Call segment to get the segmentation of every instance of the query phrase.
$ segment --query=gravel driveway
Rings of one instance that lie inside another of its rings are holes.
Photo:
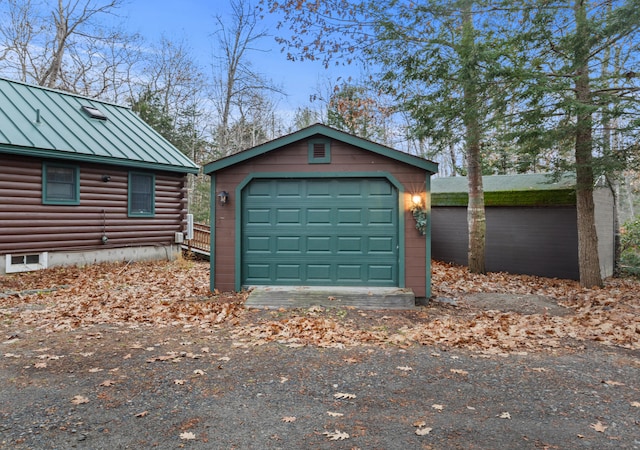
[[[238,345],[223,328],[209,332],[181,326],[158,328],[92,327],[55,333],[34,332],[9,338],[0,344],[0,447],[10,449],[139,449],[143,448],[242,449],[416,449],[473,448],[496,449],[551,448],[640,449],[640,356],[637,351],[592,345],[547,352],[501,356],[427,346],[330,348],[286,346],[275,342],[260,346]]]

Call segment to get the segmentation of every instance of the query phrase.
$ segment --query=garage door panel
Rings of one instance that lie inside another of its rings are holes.
[[[272,276],[270,271],[271,267],[269,264],[258,264],[252,263],[246,265],[247,274],[247,278],[251,280],[254,284],[267,283],[271,280]]]
[[[332,265],[328,263],[326,264],[309,264],[307,267],[307,280],[314,282],[317,284],[329,284],[333,282],[334,278],[332,275]]]
[[[247,224],[252,225],[269,225],[271,222],[271,211],[268,209],[250,209],[246,211],[247,219]]]
[[[275,190],[277,198],[300,198],[303,194],[299,188],[299,184],[297,180],[280,180],[275,186]]]
[[[353,180],[340,180],[340,183],[336,185],[336,191],[338,197],[356,197],[361,198],[363,185],[362,180],[355,179]]]
[[[338,209],[337,214],[337,225],[344,225],[346,224],[351,225],[355,224],[361,226],[363,217],[362,209]]]
[[[346,237],[348,236],[339,236],[337,239],[337,252],[340,254],[355,254],[353,253],[362,254],[363,252],[363,241],[362,237],[358,236]]]
[[[302,250],[301,242],[301,238],[297,236],[277,236],[276,239],[276,253],[295,253],[300,254]]]
[[[369,212],[368,225],[390,225],[394,223],[394,211],[388,208],[386,209],[370,209]]]
[[[367,278],[370,280],[383,281],[387,281],[392,277],[393,271],[393,267],[389,265],[369,265],[368,268],[368,274]]]
[[[271,245],[271,241],[270,237],[264,236],[250,236],[245,239],[247,252],[254,253],[272,253]]]
[[[242,285],[281,284],[398,286],[398,191],[385,179],[338,179],[331,180],[254,180],[242,190],[242,242],[241,257]]]
[[[379,196],[394,196],[394,189],[392,185],[385,180],[380,179],[378,180],[369,180],[368,192],[370,197]]]
[[[374,253],[378,253],[393,254],[395,249],[394,248],[395,243],[393,239],[389,237],[368,237],[368,248],[369,252]]]
[[[329,208],[315,209],[317,208],[308,208],[307,211],[307,225],[331,225],[331,209]]]

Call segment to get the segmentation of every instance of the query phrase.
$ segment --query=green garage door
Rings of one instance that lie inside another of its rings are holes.
[[[398,190],[384,178],[338,178],[334,179],[254,179],[244,188],[242,196],[242,284],[246,286],[257,285],[321,285],[358,286],[398,286]]]

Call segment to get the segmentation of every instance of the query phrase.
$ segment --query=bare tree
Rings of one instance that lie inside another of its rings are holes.
[[[138,37],[125,34],[119,30],[104,25],[108,16],[114,15],[123,0],[59,0],[53,5],[47,2],[38,2],[31,0],[8,0],[0,5],[0,11],[9,19],[0,23],[0,56],[2,72],[26,82],[94,96],[112,95],[123,80],[116,80],[106,74],[115,70],[124,73],[129,71],[118,69],[122,64],[129,65],[135,63],[136,52],[112,51],[119,46],[131,50]]]
[[[238,145],[230,145],[231,136],[230,131],[232,124],[236,125],[247,122],[241,110],[243,105],[251,104],[271,108],[272,103],[264,101],[267,93],[282,93],[277,87],[252,67],[248,54],[253,51],[259,51],[257,45],[260,40],[268,36],[267,30],[259,28],[260,17],[259,12],[248,0],[230,0],[232,12],[230,20],[218,15],[215,19],[216,23],[216,30],[213,34],[217,39],[217,64],[214,70],[214,90],[212,98],[219,117],[219,121],[216,132],[220,156],[239,150]],[[264,110],[262,116],[270,116]],[[256,98],[261,100],[256,103]]]

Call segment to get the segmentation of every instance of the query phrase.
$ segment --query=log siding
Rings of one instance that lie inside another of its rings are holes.
[[[42,202],[43,162],[70,163],[59,160],[48,160],[0,153],[0,255],[11,254],[102,249],[151,245],[168,245],[174,243],[175,233],[183,231],[186,224],[187,195],[185,174],[169,172],[147,172],[155,175],[155,214],[151,217],[128,217],[128,174],[132,170],[114,165],[101,165],[85,163],[71,164],[79,168],[80,200],[79,205],[47,205]],[[106,244],[101,243],[103,234],[109,238]],[[103,175],[109,175],[109,181],[103,181]]]

